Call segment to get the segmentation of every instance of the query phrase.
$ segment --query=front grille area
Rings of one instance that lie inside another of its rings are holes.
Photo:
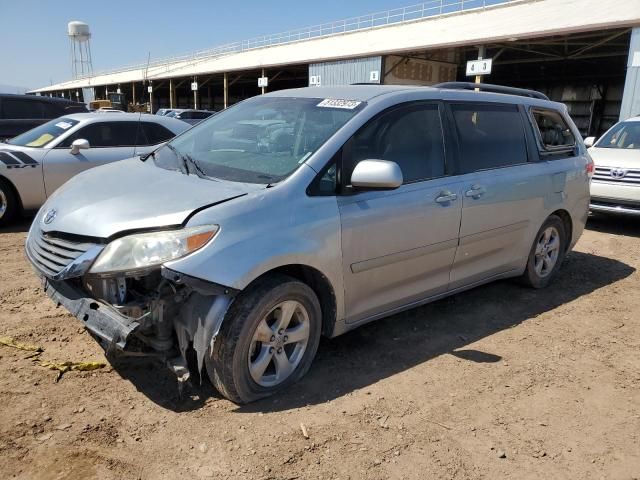
[[[621,184],[640,185],[640,169],[627,169],[612,167],[602,167],[596,166],[594,173],[593,180]]]
[[[46,276],[53,277],[58,274],[63,270],[77,258],[96,244],[75,242],[40,232],[33,232],[27,243],[27,248],[30,255],[37,268],[41,270]]]
[[[631,211],[636,211],[640,214],[640,203],[631,201],[619,200],[606,200],[594,199],[592,198],[590,205],[593,207],[604,207],[621,209]]]

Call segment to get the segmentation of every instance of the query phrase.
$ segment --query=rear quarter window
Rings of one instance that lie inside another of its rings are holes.
[[[532,108],[530,112],[539,146],[540,152],[543,156],[553,156],[562,158],[566,157],[573,156],[576,143],[575,136],[563,116],[557,110],[538,108]]]

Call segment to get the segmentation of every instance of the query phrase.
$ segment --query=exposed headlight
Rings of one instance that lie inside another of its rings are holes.
[[[95,274],[109,274],[125,272],[133,272],[160,265],[168,261],[174,260],[189,254],[199,249],[208,243],[218,232],[220,226],[214,225],[191,227],[173,231],[164,231],[132,235],[117,239],[108,244],[94,263],[89,272]]]

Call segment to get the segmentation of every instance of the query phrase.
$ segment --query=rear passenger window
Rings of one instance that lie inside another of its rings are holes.
[[[530,111],[535,121],[539,140],[545,150],[553,152],[558,150],[565,151],[572,151],[575,144],[575,138],[569,127],[558,111],[535,108]]]
[[[146,142],[142,141],[144,137],[138,139],[138,145],[155,145],[166,141],[174,137],[173,133],[161,125],[154,123],[146,122],[142,122],[142,129],[146,138]]]
[[[528,158],[522,118],[516,105],[496,104],[453,104],[451,107],[458,135],[459,145],[459,173],[468,173],[482,170],[491,169],[526,163]]]
[[[445,171],[445,159],[442,128],[438,106],[422,104],[395,108],[373,119],[358,131],[351,139],[346,150],[350,152],[344,163],[346,178],[350,178],[351,173],[358,162],[367,159],[380,159],[396,162],[402,170],[404,184],[443,176]]]

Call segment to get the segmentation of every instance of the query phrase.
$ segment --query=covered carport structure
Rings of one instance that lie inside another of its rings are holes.
[[[640,111],[640,5],[638,0],[433,0],[419,5],[230,44],[184,56],[120,69],[35,90],[42,94],[72,95],[83,88],[94,88],[98,98],[108,91],[121,90],[137,101],[150,99],[153,110],[164,107],[224,108],[244,98],[264,92],[258,85],[258,77],[269,77],[267,91],[300,86],[354,83],[404,83],[427,85],[447,80],[463,80],[465,62],[481,54],[494,60],[493,72],[482,81],[540,89],[554,99],[567,103],[583,134],[599,133],[619,117]]]

